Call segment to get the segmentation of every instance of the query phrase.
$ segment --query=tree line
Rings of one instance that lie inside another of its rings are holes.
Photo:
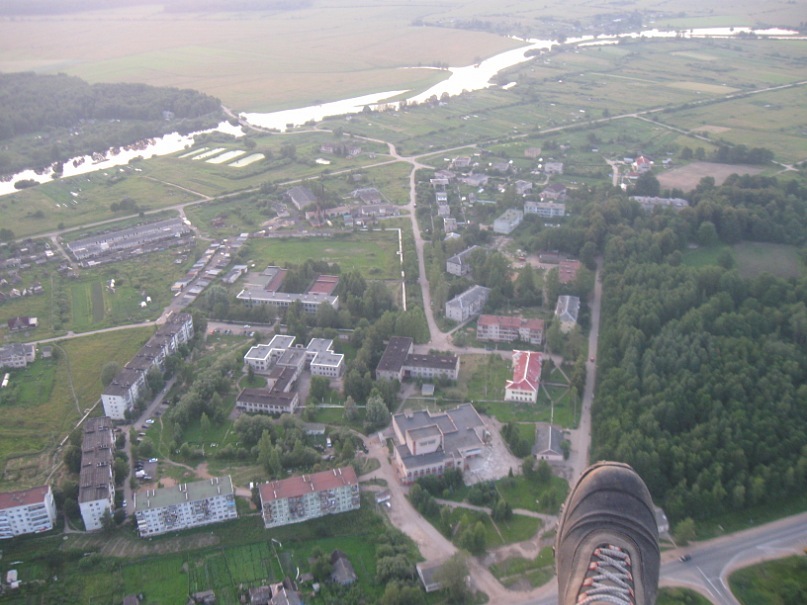
[[[0,73],[0,102],[4,109],[0,117],[0,141],[7,142],[0,156],[0,174],[11,174],[25,168],[42,168],[55,162],[62,163],[75,156],[105,151],[111,147],[127,145],[146,138],[159,136],[172,131],[187,133],[217,124],[220,119],[220,100],[192,90],[127,83],[106,83],[90,84],[76,77],[63,74],[45,75],[30,73]]]

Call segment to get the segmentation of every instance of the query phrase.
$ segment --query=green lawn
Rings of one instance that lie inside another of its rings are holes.
[[[368,279],[395,279],[400,277],[400,262],[396,254],[398,247],[397,231],[388,230],[353,233],[326,238],[306,239],[299,238],[279,239],[257,239],[250,242],[250,260],[254,261],[259,268],[271,264],[284,265],[288,263],[303,263],[307,258],[338,264],[343,271],[358,270]]]
[[[695,591],[680,587],[672,588],[667,588],[661,587],[659,591],[655,605],[710,605],[710,601]]]
[[[520,474],[514,477],[505,477],[496,482],[497,490],[513,509],[517,508],[550,514],[556,514],[566,497],[568,490],[568,484],[565,480],[554,476],[548,484],[541,484],[536,481],[529,480]]]
[[[103,389],[100,379],[101,368],[107,361],[116,361],[122,365],[130,359],[155,330],[149,327],[114,332],[61,341],[54,346],[54,359],[38,360],[26,368],[11,371],[9,400],[1,399],[4,420],[0,427],[0,466],[4,471],[2,484],[3,490],[41,484],[48,474],[52,462],[49,455],[65,435],[72,430],[80,415],[97,402]]]
[[[807,557],[800,555],[772,561],[741,569],[733,573],[729,578],[731,590],[743,605],[752,605],[758,603],[765,603],[771,605],[784,605],[800,603],[804,603],[807,598]]]
[[[554,577],[554,555],[551,547],[544,547],[535,559],[530,560],[522,557],[511,557],[499,563],[491,565],[490,570],[495,577],[506,586],[512,586],[527,581],[531,587],[541,586],[549,582]]]

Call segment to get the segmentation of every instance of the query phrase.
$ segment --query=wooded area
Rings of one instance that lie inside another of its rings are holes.
[[[81,155],[107,151],[111,147],[128,145],[143,139],[175,131],[186,133],[217,125],[220,120],[220,100],[195,91],[125,83],[115,84],[100,83],[92,85],[78,78],[62,74],[52,75],[39,75],[31,73],[0,74],[0,105],[5,109],[0,116],[0,141],[4,141],[4,148],[0,155],[0,175],[12,174],[26,168],[40,168]]]
[[[745,281],[728,261],[723,266],[689,267],[679,265],[686,242],[717,243],[732,243],[745,239],[805,244],[807,194],[800,185],[759,177],[733,177],[720,188],[705,180],[692,197],[693,207],[678,214],[668,211],[645,215],[623,201],[612,200],[592,211],[575,228],[602,228],[602,241],[606,241],[603,292],[603,324],[598,355],[600,377],[594,409],[592,459],[619,459],[635,466],[673,522],[688,517],[699,519],[804,493],[807,476],[807,277],[783,279],[767,274]]]

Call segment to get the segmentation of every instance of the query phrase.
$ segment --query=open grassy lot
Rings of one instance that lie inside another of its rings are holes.
[[[746,278],[753,278],[765,272],[785,278],[798,277],[804,270],[804,263],[800,259],[798,249],[793,246],[760,242],[743,242],[734,246],[720,245],[699,248],[687,251],[682,259],[685,265],[696,267],[719,264],[718,260],[720,256],[726,252],[730,253],[740,274]]]
[[[748,605],[755,603],[764,603],[779,604],[801,602],[806,595],[805,590],[807,583],[807,558],[803,556],[793,556],[787,558],[768,562],[738,570],[728,577],[732,591],[741,603]]]
[[[54,346],[55,354],[51,360],[39,360],[24,369],[11,371],[10,392],[0,400],[4,421],[0,426],[0,464],[3,490],[40,484],[44,481],[51,464],[50,455],[64,436],[71,431],[81,414],[97,402],[103,389],[100,380],[101,369],[107,361],[116,361],[122,365],[129,360],[155,330],[149,327],[114,332],[61,341]]]
[[[153,165],[153,161],[139,163],[143,168],[138,172],[131,165],[58,180],[0,198],[0,211],[13,227],[16,237],[23,237],[121,217],[110,209],[110,204],[119,202],[125,198],[132,198],[142,210],[155,210],[199,199],[196,195],[165,183],[144,177],[145,167]]]
[[[262,267],[271,263],[281,265],[288,263],[301,263],[308,259],[337,263],[343,271],[358,269],[366,278],[377,279],[393,279],[400,276],[400,262],[396,254],[398,247],[397,231],[387,230],[346,234],[327,238],[319,238],[257,239],[250,241],[250,260],[255,262],[257,267]]]
[[[755,242],[744,242],[732,247],[739,271],[743,277],[749,278],[756,277],[763,273],[770,273],[785,278],[796,278],[805,271],[804,262],[800,259],[798,249],[792,246]]]
[[[554,555],[550,547],[545,547],[539,552],[538,556],[531,560],[520,557],[512,557],[491,566],[490,570],[496,578],[506,586],[515,588],[523,586],[526,581],[531,588],[541,586],[549,582],[554,575]]]
[[[496,489],[508,503],[515,509],[517,508],[555,515],[564,501],[568,490],[568,484],[564,479],[553,476],[547,484],[519,475],[512,477],[505,477],[496,482]]]

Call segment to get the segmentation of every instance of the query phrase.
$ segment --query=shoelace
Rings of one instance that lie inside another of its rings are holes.
[[[594,551],[588,573],[578,596],[577,604],[581,605],[597,603],[611,603],[619,605],[634,605],[634,595],[630,556],[619,547],[612,545],[598,547]]]

